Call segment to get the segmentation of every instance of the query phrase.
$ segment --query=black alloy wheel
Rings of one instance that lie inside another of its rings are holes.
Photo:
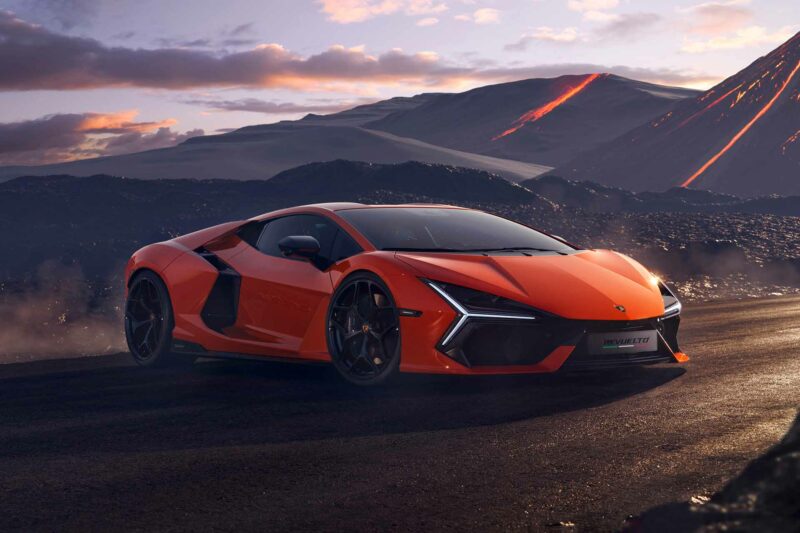
[[[328,314],[328,328],[327,337],[329,351],[335,366],[345,380],[360,385],[374,385],[385,382],[398,373],[400,354],[400,335],[398,311],[388,287],[375,275],[368,273],[358,273],[345,280],[333,295]]]
[[[165,366],[172,363],[184,362],[181,358],[173,357],[170,352],[173,324],[172,308],[167,290],[162,280],[154,272],[144,271],[135,276],[130,285],[125,307],[125,327],[126,339],[130,352],[137,363],[143,366]]]

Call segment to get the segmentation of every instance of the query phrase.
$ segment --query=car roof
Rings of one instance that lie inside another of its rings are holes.
[[[398,204],[366,204],[351,202],[331,202],[329,203],[324,203],[312,204],[298,207],[312,207],[319,208],[331,211],[337,211],[355,209],[390,208],[435,208],[458,209],[469,209],[463,207],[444,204],[422,203]]]
[[[331,202],[327,203],[321,203],[304,205],[281,209],[253,217],[248,221],[258,221],[270,218],[295,214],[306,214],[315,213],[320,214],[325,212],[334,213],[338,211],[357,209],[390,208],[433,208],[466,210],[467,208],[442,204],[430,204],[426,203],[410,204],[365,204],[349,202]]]

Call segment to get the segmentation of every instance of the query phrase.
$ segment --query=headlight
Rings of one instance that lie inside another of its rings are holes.
[[[456,285],[425,280],[433,289],[448,300],[452,300],[456,302],[471,314],[491,313],[493,317],[496,313],[504,314],[513,314],[515,318],[519,315],[534,315],[533,308],[506,298],[480,291]]]
[[[427,284],[453,307],[458,314],[456,321],[441,340],[440,345],[445,347],[470,319],[528,320],[536,320],[540,318],[535,310],[527,306],[502,297],[460,286],[428,280],[422,280]]]
[[[674,294],[663,282],[659,282],[659,287],[664,304],[664,318],[674,316],[680,313],[682,309],[682,306],[680,302]]]

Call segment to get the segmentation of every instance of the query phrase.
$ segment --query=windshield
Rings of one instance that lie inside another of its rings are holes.
[[[467,252],[518,250],[572,252],[573,248],[549,236],[525,226],[484,212],[460,209],[413,207],[388,207],[384,208],[366,208],[342,210],[336,213],[351,224],[377,248],[381,250]]]

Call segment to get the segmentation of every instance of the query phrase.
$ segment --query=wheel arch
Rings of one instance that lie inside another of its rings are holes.
[[[390,291],[398,307],[409,307],[413,302],[411,295],[416,292],[417,285],[421,285],[415,270],[385,252],[375,251],[377,252],[365,252],[355,256],[334,267],[331,274],[334,293],[345,280],[358,273],[366,273],[374,275],[381,279]]]
[[[129,288],[134,276],[145,270],[149,270],[155,273],[169,289],[169,283],[164,273],[167,267],[179,257],[189,250],[182,246],[171,241],[166,242],[148,245],[138,250],[131,256],[126,265],[125,270],[125,288]]]
[[[157,276],[163,281],[164,281],[163,277],[160,273],[153,269],[147,266],[141,266],[132,271],[131,271],[126,283],[126,288],[130,289],[132,283],[135,278],[139,275],[145,272],[149,272]]]

